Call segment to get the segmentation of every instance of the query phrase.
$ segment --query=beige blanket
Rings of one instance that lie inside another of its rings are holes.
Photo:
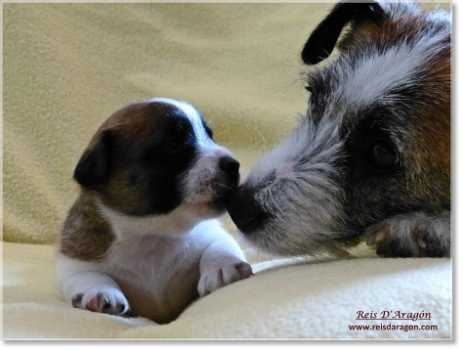
[[[272,147],[296,125],[298,112],[303,112],[307,95],[299,80],[300,62],[299,53],[310,32],[329,10],[333,4],[306,3],[295,4],[14,4],[3,4],[4,101],[3,108],[3,173],[4,336],[8,338],[381,338],[449,338],[451,334],[451,261],[436,259],[415,260],[366,258],[342,261],[318,261],[295,266],[293,262],[276,260],[243,246],[257,274],[249,280],[235,284],[196,302],[175,322],[162,327],[144,319],[125,319],[76,310],[61,300],[54,285],[53,265],[54,243],[64,217],[77,195],[77,187],[72,180],[73,170],[79,157],[95,130],[115,110],[130,102],[160,96],[187,100],[198,107],[214,129],[217,142],[231,149],[242,164],[243,177],[254,160]],[[381,321],[358,322],[357,311],[380,312],[384,310],[411,313],[429,312],[433,316],[427,321],[394,320],[393,325],[436,325],[438,329],[407,332],[398,330],[349,330],[349,325],[380,325]],[[234,233],[234,225],[225,217],[226,227]],[[360,257],[373,256],[368,250],[360,250]]]
[[[166,325],[158,325],[146,319],[116,317],[74,309],[67,303],[61,301],[54,284],[53,263],[53,248],[49,246],[10,243],[4,245],[4,337],[10,339],[23,338],[90,338],[107,339],[111,338],[194,339],[297,339],[447,339],[451,337],[452,323],[451,280],[451,269],[448,259],[356,259],[340,261],[323,261],[300,264],[296,261],[271,261],[254,264],[255,276],[219,290],[195,302],[175,321]],[[357,320],[359,313],[377,313],[377,318],[381,318],[381,313],[391,313],[388,320]],[[430,313],[429,320],[412,320],[424,313]],[[397,312],[406,314],[404,320],[397,316]]]

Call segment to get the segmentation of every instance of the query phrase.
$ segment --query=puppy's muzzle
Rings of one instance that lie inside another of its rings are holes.
[[[215,177],[212,181],[213,190],[212,197],[212,205],[217,209],[221,211],[225,210],[226,204],[228,202],[229,198],[237,188],[239,183],[240,176],[239,175],[239,169],[240,165],[239,162],[230,156],[223,156],[218,159],[217,167],[218,171]]]
[[[227,209],[234,223],[243,234],[249,235],[262,228],[269,216],[269,215],[253,197],[251,193],[245,187],[241,186],[234,192],[229,197],[227,204]]]

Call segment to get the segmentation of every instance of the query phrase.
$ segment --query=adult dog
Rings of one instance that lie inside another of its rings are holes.
[[[227,207],[231,217],[241,232],[257,246],[271,252],[288,255],[331,253],[343,256],[346,249],[364,240],[375,247],[378,254],[386,256],[414,257],[429,256],[450,256],[450,77],[451,15],[444,10],[424,12],[414,3],[349,3],[343,2],[336,5],[312,33],[302,51],[302,60],[309,67],[303,76],[310,94],[307,111],[292,134],[251,168],[250,174],[231,199]]]

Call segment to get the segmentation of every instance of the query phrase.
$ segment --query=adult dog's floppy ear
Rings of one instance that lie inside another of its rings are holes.
[[[98,137],[84,153],[81,157],[74,171],[74,179],[84,187],[93,189],[101,185],[107,180],[109,173],[109,163],[112,134],[109,130],[106,130]]]
[[[353,3],[341,2],[334,7],[331,12],[318,26],[312,33],[305,45],[301,54],[304,64],[316,64],[328,57],[332,52],[339,37],[345,25],[352,21],[358,24],[365,21],[375,21],[380,19],[384,16],[384,12],[380,5],[376,3]]]

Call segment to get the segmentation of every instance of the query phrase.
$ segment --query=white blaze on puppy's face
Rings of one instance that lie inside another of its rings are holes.
[[[150,100],[153,102],[159,102],[168,104],[176,107],[183,112],[190,122],[193,128],[193,130],[200,148],[214,147],[218,147],[217,146],[208,134],[205,128],[205,124],[202,117],[197,109],[190,104],[186,102],[167,98],[157,98]]]
[[[212,139],[212,134],[209,128],[206,124],[198,110],[188,103],[171,99],[161,98],[152,99],[153,102],[159,102],[169,104],[174,106],[181,110],[189,121],[192,127],[196,142],[196,152],[197,156],[194,162],[183,176],[181,182],[184,203],[185,202],[204,215],[210,216],[213,212],[219,210],[215,215],[222,213],[224,209],[220,209],[212,207],[213,202],[218,200],[224,192],[231,190],[235,185],[227,177],[231,176],[224,173],[220,166],[221,159],[233,157],[232,153],[227,149],[216,144]]]

